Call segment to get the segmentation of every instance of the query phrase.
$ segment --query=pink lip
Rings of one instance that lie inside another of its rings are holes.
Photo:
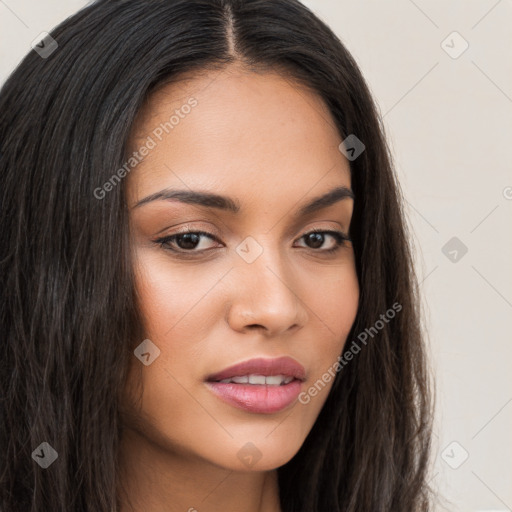
[[[305,370],[303,366],[290,357],[285,356],[280,358],[272,359],[256,358],[227,368],[217,373],[207,377],[206,381],[219,381],[228,378],[253,374],[269,376],[277,375],[292,376],[301,381],[305,379]]]
[[[305,368],[289,356],[275,359],[255,359],[232,366],[208,377],[206,383],[210,390],[227,403],[243,410],[250,412],[264,414],[271,414],[283,410],[294,402],[300,393],[302,380],[305,380]],[[228,383],[221,383],[220,380],[243,375],[255,374],[267,376],[278,375],[291,376],[295,379],[287,384],[278,386]]]

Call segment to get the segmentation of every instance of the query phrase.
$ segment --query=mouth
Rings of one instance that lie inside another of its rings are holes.
[[[209,389],[219,398],[226,403],[248,412],[263,414],[272,414],[283,410],[290,406],[297,398],[300,392],[302,383],[305,379],[305,368],[289,356],[275,359],[253,359],[227,368],[206,378],[206,383]]]
[[[292,376],[279,375],[269,376],[254,374],[249,375],[237,376],[220,380],[221,381],[214,381],[212,382],[229,383],[241,384],[258,385],[265,385],[278,386],[285,385],[296,379]]]

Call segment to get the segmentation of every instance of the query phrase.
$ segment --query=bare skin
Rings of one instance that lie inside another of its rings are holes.
[[[121,512],[280,512],[277,470],[296,454],[318,417],[333,381],[306,404],[296,401],[284,409],[270,414],[249,412],[222,401],[205,384],[206,377],[231,365],[258,357],[271,358],[290,356],[307,370],[301,390],[307,390],[331,367],[341,353],[357,312],[359,290],[351,241],[340,242],[338,250],[328,255],[325,251],[338,246],[336,238],[324,231],[348,233],[354,201],[348,196],[305,216],[295,215],[301,206],[337,187],[351,188],[349,164],[338,148],[341,139],[326,105],[318,96],[284,76],[272,72],[254,73],[235,66],[219,71],[206,72],[163,87],[152,96],[137,119],[133,135],[133,148],[139,148],[150,135],[157,144],[126,178],[133,239],[137,290],[146,326],[146,337],[160,349],[160,355],[147,367],[134,357],[125,398],[124,429],[120,452],[122,475]],[[165,189],[196,190],[229,196],[241,205],[238,213],[161,198],[136,205],[143,199]],[[192,97],[198,102],[192,109],[182,109],[179,121],[159,141],[153,131]],[[154,241],[178,233],[186,224],[191,232],[206,231],[214,237],[200,236],[194,240],[178,237],[163,244]],[[316,240],[303,236],[315,228],[325,234]],[[248,453],[259,459],[250,465],[243,456]],[[250,264],[240,254],[258,255]],[[138,384],[142,390],[142,401],[137,401]]]

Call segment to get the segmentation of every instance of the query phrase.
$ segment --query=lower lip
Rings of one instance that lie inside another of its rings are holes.
[[[300,392],[302,382],[296,379],[287,384],[278,386],[266,385],[239,384],[233,383],[207,382],[208,387],[220,398],[231,405],[243,410],[254,413],[267,414],[275,413],[283,410],[293,403],[297,398]]]

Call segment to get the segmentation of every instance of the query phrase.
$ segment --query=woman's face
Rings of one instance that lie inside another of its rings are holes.
[[[356,315],[359,291],[352,244],[327,231],[348,234],[354,200],[342,191],[351,187],[349,163],[338,148],[341,140],[328,109],[317,95],[276,73],[259,74],[231,68],[167,85],[154,94],[141,112],[134,127],[132,145],[141,160],[126,177],[134,248],[136,284],[148,340],[138,351],[147,355],[132,358],[130,383],[143,385],[140,409],[130,402],[137,421],[130,425],[138,434],[158,445],[160,450],[238,471],[275,469],[294,457],[312,427],[334,382],[324,377],[340,355]],[[172,196],[173,192],[220,195],[227,199],[202,199]],[[312,201],[340,187],[342,192],[333,199],[305,209]],[[323,389],[298,401],[320,379]],[[255,364],[219,374],[224,369],[256,359]],[[217,381],[237,376],[239,382]],[[277,358],[292,358],[281,365]],[[305,236],[314,229],[321,233]],[[196,234],[178,235],[185,230]],[[129,386],[131,400],[136,396]]]

